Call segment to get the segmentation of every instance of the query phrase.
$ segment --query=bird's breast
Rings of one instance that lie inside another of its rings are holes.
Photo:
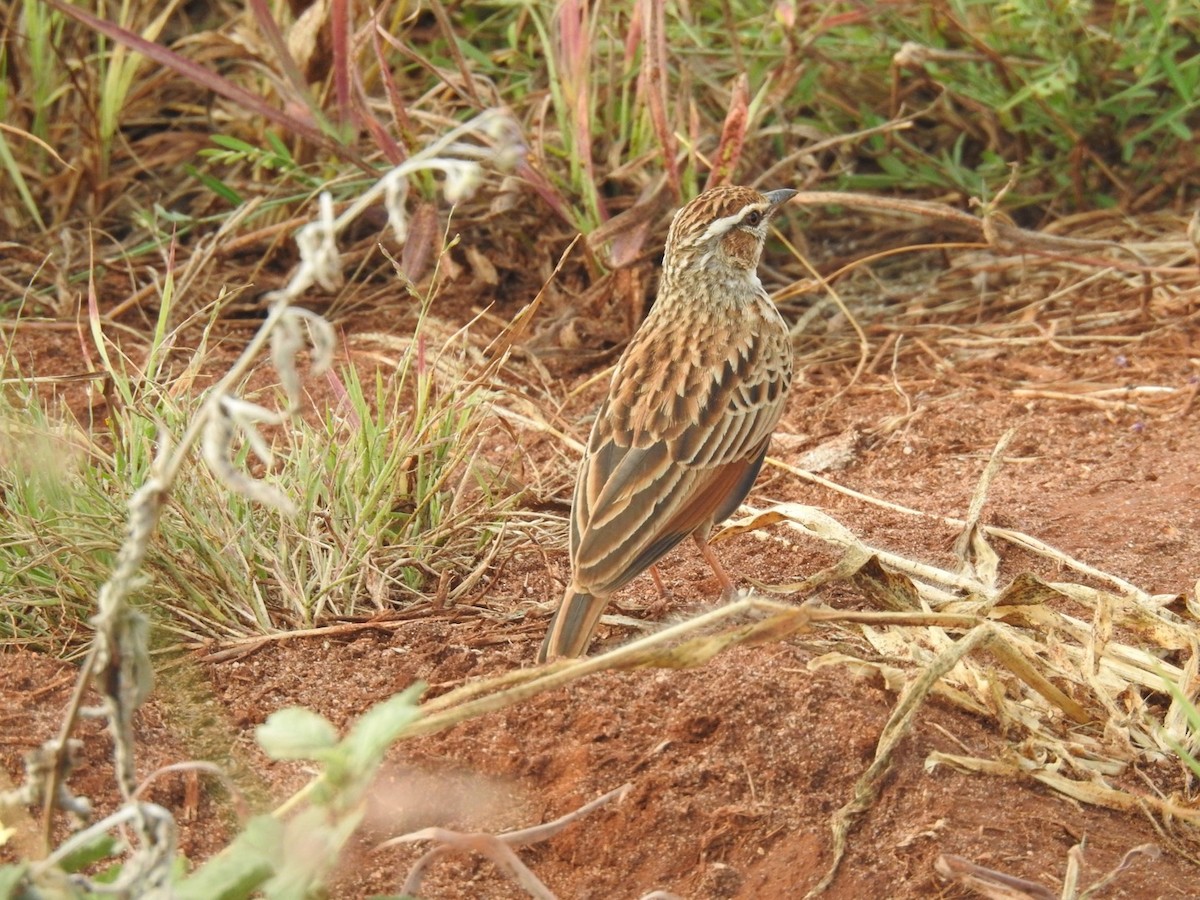
[[[616,366],[606,412],[612,439],[620,446],[642,447],[679,438],[684,431],[717,419],[728,410],[780,405],[791,378],[792,354],[786,323],[764,294],[760,303],[748,304],[735,311],[704,309],[688,315],[650,315]]]

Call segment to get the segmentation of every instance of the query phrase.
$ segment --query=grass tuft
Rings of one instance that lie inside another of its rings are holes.
[[[138,605],[152,611],[157,623],[188,643],[310,626],[337,617],[374,614],[432,595],[439,584],[453,584],[444,601],[471,595],[485,575],[479,561],[496,555],[512,500],[493,489],[497,475],[478,452],[491,423],[484,383],[457,379],[466,363],[459,345],[430,347],[422,335],[404,344],[391,376],[378,371],[366,385],[352,365],[328,376],[340,401],[313,421],[303,421],[276,439],[277,467],[268,475],[273,486],[296,502],[296,514],[288,517],[245,498],[230,498],[223,483],[205,466],[183,469],[146,560],[147,580],[139,591]],[[127,486],[145,480],[160,433],[181,433],[201,401],[178,390],[180,381],[164,375],[153,385],[139,382],[115,365],[107,373],[121,399],[102,426],[89,430],[48,410],[33,391],[0,393],[1,456],[0,481],[8,512],[0,527],[0,639],[59,652],[77,651],[97,588],[102,583],[121,539]],[[271,405],[282,401],[278,389],[267,387],[258,393]],[[215,359],[192,359],[188,367],[210,368]],[[249,448],[242,446],[233,462],[245,465]]]

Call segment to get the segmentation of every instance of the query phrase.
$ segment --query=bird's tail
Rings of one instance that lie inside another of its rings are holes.
[[[599,597],[568,587],[563,600],[551,621],[548,631],[538,655],[539,663],[558,657],[578,657],[584,655],[596,626],[607,603],[608,597]]]

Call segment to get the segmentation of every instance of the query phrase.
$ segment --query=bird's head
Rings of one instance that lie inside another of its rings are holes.
[[[789,188],[763,193],[741,186],[722,186],[703,192],[676,213],[669,231],[664,258],[664,276],[669,279],[685,272],[715,271],[730,274],[753,272],[759,263],[770,219],[781,206],[798,192]]]

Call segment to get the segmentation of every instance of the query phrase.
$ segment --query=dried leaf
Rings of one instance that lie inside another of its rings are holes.
[[[881,565],[877,556],[871,555],[849,579],[854,586],[858,588],[869,601],[883,608],[898,611],[915,611],[922,609],[919,593],[911,580],[905,575],[887,570]]]
[[[939,876],[991,900],[1057,900],[1054,892],[1040,884],[986,868],[959,856],[942,854],[935,860],[934,867]]]
[[[845,469],[858,459],[858,451],[862,441],[862,432],[852,427],[834,437],[824,441],[801,455],[796,461],[796,466],[806,471],[816,473]]]
[[[317,0],[300,14],[286,36],[286,46],[291,56],[301,70],[307,70],[308,64],[316,49],[321,33],[329,16],[330,0]]]
[[[1086,724],[1094,718],[1079,704],[1056,686],[1037,669],[1035,663],[1023,655],[1017,647],[997,633],[988,644],[988,648],[995,657],[1027,685],[1048,701],[1059,708],[1078,724]]]
[[[712,160],[712,166],[706,184],[706,189],[716,187],[730,182],[739,162],[749,121],[749,83],[747,75],[743,72],[736,77],[731,90],[730,105],[725,118],[719,144]]]
[[[1041,605],[1055,599],[1065,599],[1066,595],[1052,587],[1035,575],[1028,573],[1021,573],[1000,593],[995,602],[995,606],[999,607],[1033,605]]]
[[[496,268],[488,257],[475,247],[471,245],[465,245],[463,249],[469,266],[473,274],[478,281],[493,287],[499,285],[499,276]]]
[[[680,178],[676,156],[676,143],[673,129],[670,124],[667,109],[667,86],[668,58],[665,30],[665,2],[661,0],[643,0],[640,4],[646,29],[646,38],[643,48],[642,68],[639,79],[639,91],[650,112],[651,120],[659,141],[664,166],[675,195],[679,196],[681,192]]]
[[[440,231],[437,210],[433,203],[421,202],[417,206],[408,223],[407,233],[401,254],[401,268],[408,279],[414,283],[419,283],[427,272],[434,257]]]

